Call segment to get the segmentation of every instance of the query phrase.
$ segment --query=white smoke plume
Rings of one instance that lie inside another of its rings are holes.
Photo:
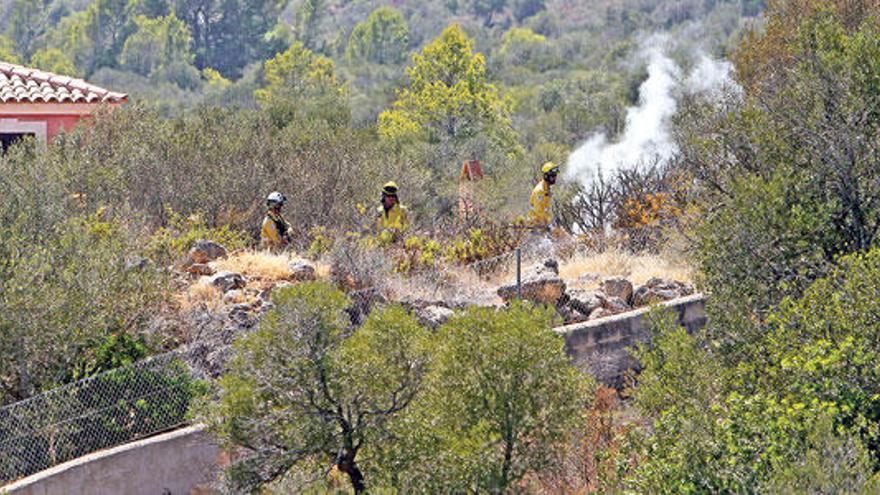
[[[726,61],[715,61],[704,55],[700,56],[694,68],[687,77],[683,77],[681,69],[661,50],[662,43],[655,39],[652,47],[645,49],[644,54],[648,60],[648,78],[639,88],[639,105],[627,109],[625,131],[616,142],[610,142],[604,133],[597,133],[589,138],[569,156],[565,170],[566,177],[588,185],[600,174],[607,179],[614,176],[618,170],[636,167],[649,163],[664,163],[675,154],[677,148],[670,135],[670,120],[677,110],[676,91],[682,89],[691,92],[701,92],[719,96],[724,88],[735,86],[731,78],[732,65]]]

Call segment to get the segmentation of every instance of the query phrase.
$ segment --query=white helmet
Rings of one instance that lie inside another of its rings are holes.
[[[274,203],[283,204],[286,200],[283,194],[277,191],[270,193],[267,197],[267,203]]]

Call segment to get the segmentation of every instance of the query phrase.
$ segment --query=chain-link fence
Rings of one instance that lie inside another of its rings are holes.
[[[186,422],[186,414],[194,391],[194,383],[184,362],[185,354],[181,352],[171,352],[150,358],[132,365],[111,370],[43,393],[0,409],[0,482],[14,480],[95,451],[114,446],[174,428]]]

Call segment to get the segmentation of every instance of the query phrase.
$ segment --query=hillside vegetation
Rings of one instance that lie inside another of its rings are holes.
[[[671,1],[464,0],[384,3],[355,1],[17,0],[1,4],[0,58],[76,75],[131,95],[132,103],[103,113],[43,151],[24,141],[0,155],[0,403],[8,403],[182,345],[202,345],[218,352],[202,364],[210,385],[191,412],[238,455],[221,483],[232,491],[628,493],[873,493],[880,489],[880,396],[878,370],[880,146],[880,9],[873,0]],[[652,313],[653,341],[633,350],[643,367],[628,390],[606,390],[571,364],[553,327],[578,316],[572,307],[589,306],[579,321],[636,307],[634,291],[691,293],[691,281],[708,296],[708,328],[689,335],[661,310]],[[572,170],[579,154],[612,142],[632,143],[658,107],[662,117],[634,162],[591,175],[566,174],[554,190],[555,229],[542,236],[523,228],[528,195],[548,159]],[[257,248],[265,195],[283,190],[294,239],[286,253],[267,253]],[[406,236],[375,232],[375,210],[382,183],[396,180],[414,221]],[[514,247],[526,249],[529,275],[546,285],[520,302],[503,295]],[[478,158],[487,178],[471,184],[474,210],[459,215],[461,163]],[[706,72],[715,59],[730,59],[730,71]]]

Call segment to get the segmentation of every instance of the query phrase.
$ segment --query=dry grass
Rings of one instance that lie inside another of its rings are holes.
[[[223,294],[219,289],[203,281],[190,285],[185,292],[177,294],[176,299],[182,311],[198,308],[204,308],[212,311],[217,310],[223,306]]]
[[[211,266],[218,271],[229,271],[239,273],[249,278],[261,279],[267,281],[280,281],[288,279],[291,275],[289,264],[291,258],[286,254],[275,254],[264,251],[243,251],[231,255],[227,258],[212,262]]]
[[[216,271],[230,271],[239,273],[250,279],[257,279],[264,282],[276,282],[290,279],[291,273],[288,263],[302,259],[295,254],[291,253],[274,254],[267,251],[252,251],[248,250],[235,253],[224,259],[214,261],[210,264]],[[325,264],[314,264],[317,277],[323,280],[329,278],[330,267]]]
[[[632,283],[637,285],[642,284],[652,277],[657,277],[684,282],[691,282],[691,270],[683,261],[671,259],[667,256],[642,254],[637,255],[615,250],[611,250],[597,254],[576,256],[562,263],[560,267],[560,276],[567,281],[575,281],[584,276],[577,284],[589,289],[591,285],[597,285],[600,278],[611,276],[620,276],[629,279]],[[592,282],[584,275],[594,275],[597,279]]]

